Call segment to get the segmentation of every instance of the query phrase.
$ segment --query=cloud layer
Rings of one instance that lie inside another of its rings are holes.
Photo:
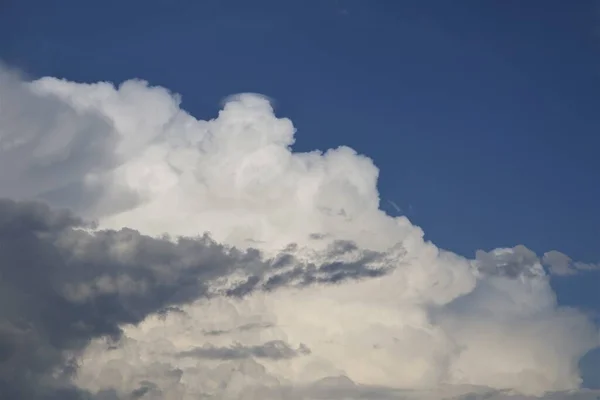
[[[404,217],[392,217],[379,210],[378,171],[371,160],[346,147],[307,153],[292,152],[295,130],[290,120],[276,116],[267,98],[249,93],[229,98],[216,119],[201,122],[179,108],[179,97],[141,81],[128,81],[116,87],[109,83],[83,84],[48,78],[27,83],[4,71],[0,75],[0,197],[14,198],[0,202],[0,298],[0,393],[19,398],[42,398],[46,395],[128,399],[302,399],[309,398],[458,399],[594,398],[599,394],[580,389],[579,358],[599,344],[598,329],[584,313],[558,305],[545,268],[558,274],[587,269],[558,252],[548,252],[541,258],[523,246],[478,252],[473,260],[440,249],[423,239],[423,232]],[[98,226],[89,226],[72,214],[21,200],[40,200],[55,207],[66,207]]]

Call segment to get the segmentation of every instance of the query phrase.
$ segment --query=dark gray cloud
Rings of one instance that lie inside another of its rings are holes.
[[[243,282],[247,285],[250,284],[254,287],[261,286],[262,290],[274,290],[282,286],[292,286],[301,287],[317,283],[324,284],[337,284],[349,280],[379,277],[390,272],[389,263],[384,263],[385,253],[359,249],[354,242],[343,240],[336,240],[329,245],[322,255],[324,261],[320,264],[308,263],[304,264],[298,261],[294,255],[289,253],[281,253],[271,261],[272,273],[264,280],[256,280],[252,282]],[[344,260],[344,256],[348,255],[354,252],[354,257]]]
[[[148,394],[153,392],[160,395],[161,394],[159,389],[154,383],[147,381],[142,381],[141,386],[133,391],[132,392],[130,396],[132,400],[135,399],[139,399],[147,396]]]
[[[236,360],[250,358],[264,358],[274,360],[287,359],[306,354],[310,354],[310,350],[304,345],[300,345],[299,349],[294,349],[288,344],[280,340],[273,340],[260,345],[252,346],[245,346],[238,343],[228,347],[217,347],[209,344],[179,353],[180,357],[191,357],[207,359],[222,360]]]
[[[87,395],[69,386],[70,377],[76,372],[78,352],[94,338],[104,336],[118,340],[122,324],[137,324],[151,313],[183,312],[177,305],[213,295],[245,296],[255,290],[273,290],[279,287],[299,282],[304,285],[312,282],[335,283],[341,280],[374,276],[383,272],[371,269],[368,264],[379,259],[380,254],[365,252],[354,262],[332,262],[321,265],[303,265],[291,256],[279,256],[272,260],[263,261],[261,253],[255,250],[241,251],[217,244],[207,236],[174,240],[153,238],[130,229],[88,232],[86,223],[67,211],[55,211],[43,204],[0,199],[0,399],[77,398]],[[196,356],[223,358],[249,357],[284,358],[298,355],[307,349],[293,349],[283,342],[270,342],[262,346],[250,347],[214,348],[210,347],[193,350]],[[217,278],[252,270],[250,275],[228,288],[216,289],[210,285]],[[351,243],[337,243],[332,247],[331,255],[336,256],[355,249]],[[282,257],[286,259],[285,269],[275,265]],[[110,398],[112,392],[104,392],[101,398]],[[131,396],[142,396],[147,387]]]
[[[245,324],[235,328],[231,329],[207,330],[203,331],[203,334],[207,336],[218,336],[227,334],[235,332],[244,332],[269,328],[274,326],[270,323],[259,322],[253,323]]]
[[[268,260],[269,266],[266,274],[249,276],[239,281],[224,294],[228,296],[237,297],[243,297],[256,290],[272,291],[282,287],[302,287],[314,284],[338,284],[346,281],[383,276],[391,271],[390,266],[382,262],[387,254],[378,252],[358,249],[354,242],[349,241],[335,240],[319,255],[323,262],[318,265],[314,263],[301,261],[292,253],[297,250],[296,246],[291,245],[281,253]],[[354,252],[354,257],[344,260],[344,256]]]
[[[259,253],[245,253],[218,245],[207,237],[172,241],[148,237],[129,229],[91,233],[82,230],[83,222],[67,212],[56,212],[39,203],[22,203],[0,199],[0,399],[27,399],[42,398],[52,392],[65,399],[70,376],[76,371],[76,354],[93,338],[100,336],[119,337],[121,324],[139,322],[149,314],[196,299],[208,293],[207,283],[213,279],[247,267],[255,271],[261,262]]]

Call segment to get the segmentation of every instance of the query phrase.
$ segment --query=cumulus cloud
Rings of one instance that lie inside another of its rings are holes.
[[[590,271],[596,271],[600,270],[600,264],[593,264],[573,261],[570,257],[563,253],[555,250],[547,252],[543,255],[543,262],[549,269],[552,274],[563,276],[574,275],[581,272]]]
[[[274,263],[254,250],[241,251],[215,243],[208,236],[172,239],[147,237],[132,229],[89,231],[90,225],[67,211],[54,211],[44,204],[0,199],[0,348],[0,394],[2,398],[33,398],[48,390],[61,399],[77,364],[79,353],[95,338],[109,338],[111,343],[121,340],[122,325],[136,325],[153,313],[164,320],[175,314],[184,312],[180,305],[202,298],[234,295],[238,298],[262,287],[245,288],[249,279],[268,282]],[[310,353],[306,346],[300,345],[297,349],[280,340],[273,340],[258,346],[235,345],[228,347],[203,346],[176,354],[181,357],[216,359],[268,358],[283,359]],[[295,270],[327,270],[327,264],[320,268],[294,263]],[[241,332],[265,326],[249,323],[236,329]],[[330,278],[321,273],[324,283],[335,281],[335,270]],[[241,284],[238,277],[250,274]],[[209,333],[215,335],[229,332],[224,330]],[[80,393],[74,388],[70,388],[72,396]],[[344,269],[344,261],[339,261],[339,269]]]
[[[9,200],[0,200],[0,207],[0,341],[0,393],[2,398],[29,398],[39,395],[37,388],[67,382],[76,365],[76,355],[94,337],[109,337],[117,340],[121,333],[120,325],[140,323],[147,315],[168,305],[188,302],[206,295],[208,282],[237,268],[262,261],[233,250],[226,249],[206,238],[182,239],[176,242],[144,236],[133,230],[86,232],[82,221],[66,212],[53,212],[46,206],[36,203],[19,203]]]
[[[47,198],[62,206],[76,207],[78,202],[92,203],[97,194],[106,190],[98,172],[112,168],[117,162],[114,149],[119,139],[111,121],[100,114],[92,111],[79,110],[50,93],[40,93],[19,80],[16,72],[3,70],[0,66],[0,119],[2,123],[0,134],[0,197],[10,197],[20,199]]]
[[[128,81],[116,87],[109,83],[81,84],[48,77],[28,83],[2,72],[0,88],[0,196],[44,201],[54,207],[68,207],[87,220],[95,220],[98,226],[87,226],[72,213],[52,211],[39,203],[4,201],[0,203],[1,278],[0,391],[22,398],[43,398],[48,393],[93,396],[104,399],[306,399],[310,398],[453,399],[593,399],[598,393],[580,388],[579,358],[599,344],[598,329],[582,311],[559,306],[544,266],[554,272],[582,268],[554,251],[540,257],[524,246],[477,252],[473,260],[448,252],[423,239],[423,231],[404,217],[391,217],[379,208],[378,171],[372,161],[347,147],[304,153],[293,152],[295,130],[290,119],[276,117],[268,98],[244,93],[227,99],[217,118],[201,122],[180,108],[179,97],[142,81]]]

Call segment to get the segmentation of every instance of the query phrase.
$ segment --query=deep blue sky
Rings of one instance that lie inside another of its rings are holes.
[[[600,3],[592,1],[514,0],[465,1],[385,0],[217,0],[189,1],[146,0],[94,1],[0,0],[0,59],[34,76],[51,75],[79,81],[122,81],[136,76],[183,94],[183,107],[199,118],[214,117],[223,97],[237,92],[260,92],[276,99],[279,114],[291,117],[298,129],[297,151],[348,145],[373,158],[381,170],[380,188],[383,206],[394,213],[387,200],[395,201],[426,233],[427,237],[441,246],[471,257],[476,249],[524,244],[540,253],[554,248],[580,261],[600,261]],[[555,283],[566,302],[598,304],[599,273]]]

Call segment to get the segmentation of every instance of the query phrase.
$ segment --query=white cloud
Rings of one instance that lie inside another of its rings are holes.
[[[125,326],[126,338],[113,349],[102,340],[95,340],[83,354],[76,384],[93,391],[114,387],[120,394],[134,393],[160,399],[195,399],[208,393],[221,398],[334,398],[505,399],[510,389],[523,399],[553,391],[546,398],[594,398],[587,392],[564,393],[580,386],[578,359],[598,344],[598,329],[579,311],[559,307],[539,257],[523,246],[478,253],[473,261],[441,249],[423,239],[423,231],[404,217],[390,217],[379,209],[378,170],[370,159],[345,146],[323,152],[296,153],[291,150],[295,133],[291,120],[276,117],[267,98],[246,93],[229,99],[216,119],[201,122],[179,108],[179,97],[140,81],[129,81],[116,88],[107,83],[81,84],[49,78],[24,84],[5,77],[0,88],[4,106],[0,113],[0,196],[43,198],[55,205],[72,207],[104,228],[129,227],[151,235],[196,235],[208,232],[217,241],[243,248],[254,247],[273,257],[286,253],[304,262],[333,263],[337,260],[359,260],[364,250],[384,254],[377,262],[392,271],[386,275],[335,284],[321,283],[254,292],[241,299],[219,297],[201,300],[181,308],[183,312],[149,317],[138,326]],[[180,357],[193,349],[239,350],[248,358]],[[265,344],[279,343],[290,357],[255,357]],[[332,248],[338,243],[352,243],[357,249]],[[132,281],[109,286],[137,289]]]
[[[565,254],[555,250],[547,252],[543,255],[543,261],[545,265],[547,265],[551,273],[556,275],[563,276],[573,275],[585,271],[595,271],[600,270],[600,265],[598,264],[575,262]]]

